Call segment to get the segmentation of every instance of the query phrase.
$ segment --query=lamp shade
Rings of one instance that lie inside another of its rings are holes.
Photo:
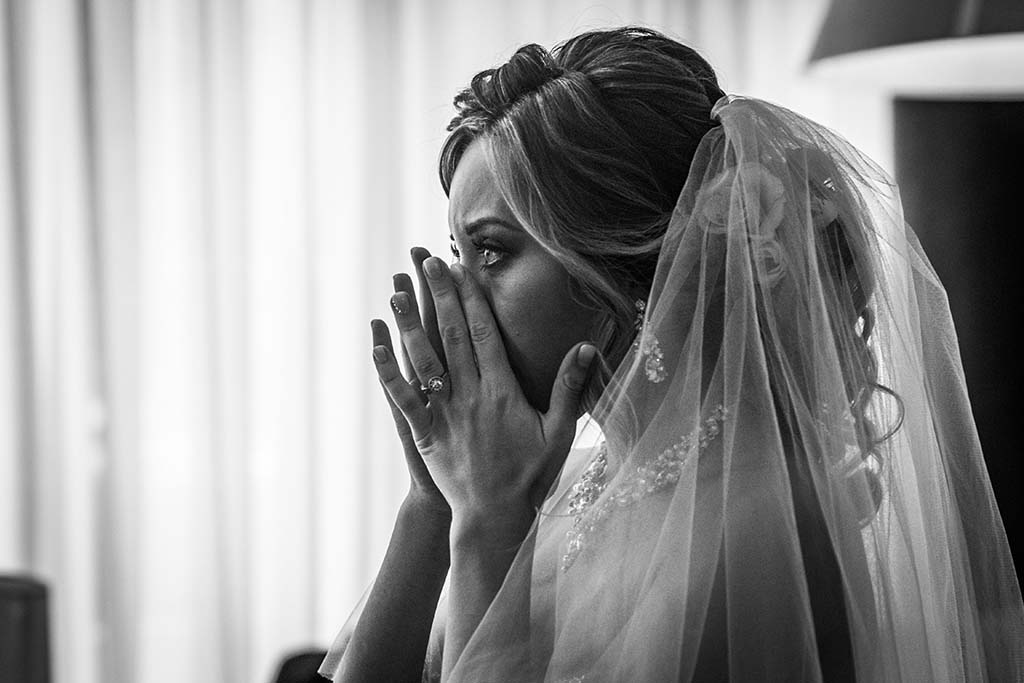
[[[902,94],[929,95],[986,96],[994,94],[1024,95],[1024,0],[832,0],[810,58],[813,73],[869,83]]]

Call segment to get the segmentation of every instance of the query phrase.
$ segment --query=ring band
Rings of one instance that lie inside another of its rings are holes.
[[[445,387],[447,379],[447,372],[439,376],[434,376],[428,379],[426,385],[421,385],[420,390],[427,395],[441,392]]]

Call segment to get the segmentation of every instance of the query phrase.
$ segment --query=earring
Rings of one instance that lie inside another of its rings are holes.
[[[638,297],[634,302],[636,313],[634,324],[634,327],[637,332],[640,332],[643,326],[646,309],[646,301]]]
[[[634,301],[634,305],[637,312],[634,324],[637,333],[637,337],[634,345],[645,359],[644,364],[645,373],[649,381],[653,383],[660,383],[667,377],[663,361],[663,354],[658,341],[654,334],[643,330],[647,304],[645,300],[639,298]]]

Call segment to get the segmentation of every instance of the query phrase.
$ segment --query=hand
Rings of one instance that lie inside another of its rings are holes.
[[[385,388],[385,396],[388,401],[410,475],[410,489],[407,499],[413,506],[430,514],[437,514],[443,521],[450,522],[451,512],[449,505],[434,483],[417,449],[408,423]],[[411,250],[411,258],[420,283],[420,291],[425,293],[419,307],[428,339],[437,351],[441,352],[442,348],[433,304],[422,268],[423,261],[431,256],[428,250],[418,247]],[[372,342],[374,347],[383,346],[391,357],[395,356],[391,336],[387,326],[382,320],[372,320],[371,325]],[[416,293],[410,277],[403,272],[394,276],[393,281],[395,292],[405,292],[415,302]],[[418,390],[420,384],[412,368],[408,352],[403,354],[404,377],[411,377],[410,384]]]
[[[412,432],[407,421],[390,396],[385,387],[385,393],[402,447],[410,477],[410,489],[406,500],[429,514],[434,514],[445,523],[450,522],[451,512],[449,505],[432,480],[416,446]],[[383,321],[373,320],[370,325],[374,349],[384,347],[389,357],[394,358],[393,343],[387,326]],[[418,380],[414,379],[410,381],[418,390],[419,384]]]
[[[392,351],[385,344],[375,346],[374,353],[381,382],[407,422],[417,450],[441,493],[451,506],[453,515],[476,519],[501,518],[504,513],[517,514],[532,510],[547,493],[567,454],[574,435],[579,402],[596,349],[590,344],[578,343],[564,357],[553,389],[549,409],[543,414],[530,407],[510,367],[498,328],[482,290],[468,273],[456,263],[450,272],[442,260],[432,257],[423,263],[442,340],[443,356],[434,350],[413,297],[403,290],[393,296],[396,322],[416,375],[410,383],[402,376]],[[448,376],[443,390],[428,395],[428,402],[412,384],[445,374],[442,357],[447,360]]]

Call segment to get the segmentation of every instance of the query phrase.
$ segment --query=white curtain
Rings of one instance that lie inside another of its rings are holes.
[[[447,248],[446,204],[434,170],[454,94],[478,69],[498,64],[525,41],[548,45],[584,29],[628,23],[651,24],[697,47],[718,67],[725,90],[769,98],[830,124],[890,167],[888,104],[881,95],[809,81],[802,67],[825,6],[821,0],[586,2],[434,0],[2,0],[0,26],[0,572],[30,572],[51,587],[55,680],[68,683],[268,681],[283,654],[298,647],[326,645],[375,572],[406,485],[404,467],[369,360],[368,319],[387,316],[391,274],[407,267],[407,247],[419,243],[442,255]]]

